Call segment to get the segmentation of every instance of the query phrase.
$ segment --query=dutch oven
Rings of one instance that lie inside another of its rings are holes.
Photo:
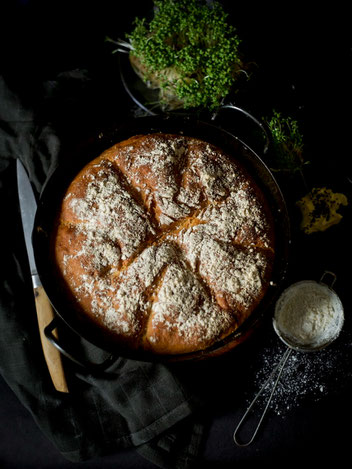
[[[219,355],[231,350],[246,339],[267,314],[271,314],[270,307],[277,298],[287,269],[290,241],[290,224],[284,197],[272,173],[257,153],[232,132],[225,130],[215,123],[201,120],[194,116],[180,115],[160,115],[134,118],[121,125],[114,125],[106,130],[99,131],[88,140],[73,146],[62,155],[61,162],[47,179],[39,199],[32,239],[39,277],[56,313],[56,318],[45,330],[46,336],[62,353],[80,365],[101,368],[107,367],[113,358],[120,356],[145,361],[177,362],[201,359]],[[250,173],[266,196],[274,218],[276,243],[276,251],[271,283],[263,299],[247,320],[232,334],[208,348],[197,352],[174,356],[162,356],[150,355],[145,352],[129,352],[120,348],[118,343],[103,330],[89,322],[75,311],[72,304],[57,280],[50,253],[50,237],[63,196],[73,178],[85,164],[97,157],[106,149],[118,142],[138,134],[145,134],[154,132],[173,133],[199,138],[217,146],[230,155],[234,156]],[[111,354],[108,360],[98,364],[82,362],[64,347],[53,332],[60,320],[64,321],[71,331],[95,346]]]

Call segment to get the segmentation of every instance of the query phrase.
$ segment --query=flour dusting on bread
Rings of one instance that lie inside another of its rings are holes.
[[[67,288],[76,299],[83,312],[121,338],[122,343],[134,349],[143,349],[162,354],[180,354],[204,349],[237,329],[259,304],[268,287],[274,258],[274,230],[269,208],[260,189],[239,163],[215,146],[201,140],[184,136],[158,133],[133,137],[108,149],[83,169],[72,182],[63,201],[54,241],[55,261]]]

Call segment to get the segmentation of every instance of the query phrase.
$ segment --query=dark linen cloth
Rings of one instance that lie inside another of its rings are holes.
[[[94,100],[94,82],[85,70],[74,70],[61,73],[53,79],[28,88],[24,91],[7,77],[0,77],[0,149],[1,237],[2,255],[0,289],[0,373],[46,435],[66,458],[72,461],[81,461],[127,448],[136,447],[141,454],[160,467],[187,468],[193,464],[200,447],[203,425],[196,415],[201,402],[174,371],[166,366],[119,358],[114,361],[106,373],[97,375],[89,373],[65,359],[64,364],[70,393],[66,395],[54,390],[42,353],[35,313],[34,300],[19,211],[16,178],[16,159],[19,158],[27,169],[37,196],[47,176],[60,161],[60,150],[65,141],[94,126],[93,115],[97,115]],[[74,334],[73,342],[81,355],[98,362],[106,358],[106,353],[90,345]],[[119,103],[122,117],[126,115],[128,106],[121,97]],[[62,326],[61,335],[68,337],[73,333]]]

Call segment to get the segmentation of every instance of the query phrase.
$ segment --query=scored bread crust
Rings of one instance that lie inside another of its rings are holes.
[[[273,220],[268,203],[254,180],[240,164],[217,147],[202,140],[180,135],[156,133],[144,135],[137,135],[114,145],[84,167],[69,185],[61,206],[52,240],[54,263],[66,290],[74,300],[79,311],[116,338],[122,347],[162,354],[182,354],[205,349],[235,331],[257,307],[268,289],[273,267],[275,242]]]

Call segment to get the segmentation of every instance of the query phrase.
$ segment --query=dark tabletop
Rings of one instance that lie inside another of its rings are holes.
[[[345,323],[340,337],[328,349],[312,354],[292,354],[268,413],[253,445],[242,448],[235,445],[232,436],[237,422],[285,349],[273,332],[270,317],[248,341],[224,357],[185,366],[175,372],[189,378],[191,385],[201,387],[207,396],[207,404],[202,411],[207,422],[200,467],[247,467],[248,463],[267,462],[273,465],[329,462],[339,464],[350,455],[350,424],[352,416],[352,338],[350,285],[352,176],[348,162],[351,158],[350,129],[350,91],[351,41],[347,21],[347,12],[332,5],[308,10],[294,2],[276,7],[263,3],[259,6],[249,3],[239,6],[230,1],[223,1],[242,41],[244,52],[259,66],[244,94],[238,96],[238,104],[260,117],[272,109],[278,109],[297,118],[304,134],[306,158],[311,162],[306,171],[306,180],[309,187],[326,186],[349,197],[349,206],[344,208],[342,221],[325,232],[306,235],[299,230],[300,215],[294,203],[306,192],[301,180],[288,180],[278,174],[278,181],[286,198],[292,223],[292,250],[285,284],[304,279],[318,280],[325,270],[335,272],[337,279],[334,288],[344,305]],[[86,73],[89,77],[85,89],[69,90],[53,108],[47,103],[40,110],[41,119],[55,120],[55,112],[64,113],[66,105],[70,112],[58,123],[63,134],[72,127],[89,129],[91,115],[99,113],[102,125],[138,112],[135,103],[130,99],[121,83],[116,58],[104,41],[105,36],[121,36],[137,13],[149,11],[152,1],[114,2],[110,1],[86,2],[13,0],[1,16],[6,26],[1,32],[1,73],[11,88],[30,108],[41,93],[43,84],[56,80],[61,73]],[[40,430],[33,418],[0,376],[0,466],[12,468],[152,468],[157,467],[132,449],[80,463],[67,461]],[[77,110],[72,103],[78,92],[90,98],[81,100]],[[265,406],[262,399],[258,404],[258,412]]]

